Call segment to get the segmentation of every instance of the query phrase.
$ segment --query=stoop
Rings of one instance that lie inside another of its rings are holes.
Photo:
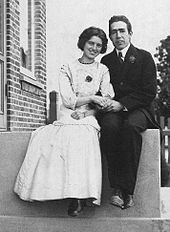
[[[26,149],[30,138],[30,133],[26,132],[8,132],[0,133],[0,181],[1,185],[0,190],[0,232],[15,232],[13,231],[22,232],[46,232],[65,232],[90,231],[88,232],[98,231],[102,232],[107,231],[123,232],[154,231],[159,232],[158,228],[169,226],[169,221],[164,221],[160,219],[160,141],[159,130],[152,130],[150,129],[142,134],[143,140],[142,150],[134,198],[135,206],[126,210],[122,210],[111,205],[109,201],[111,194],[107,177],[107,167],[105,157],[103,157],[103,179],[102,202],[101,206],[92,208],[86,207],[83,213],[79,218],[71,218],[67,216],[67,208],[69,200],[52,201],[42,202],[25,202],[19,199],[13,192],[14,182],[18,171],[24,158]],[[156,228],[155,230],[151,230],[151,228]]]

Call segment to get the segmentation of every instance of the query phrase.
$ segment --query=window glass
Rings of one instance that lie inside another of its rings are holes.
[[[21,1],[20,2],[20,50],[21,62],[21,66],[31,71],[32,71],[32,31],[32,0],[23,0]]]
[[[3,88],[3,63],[4,62],[0,61],[0,114],[3,114],[4,98],[3,93],[4,93]]]
[[[4,14],[3,5],[3,1],[0,1],[0,52],[3,53],[3,49],[4,39],[4,31],[3,27],[4,21]]]

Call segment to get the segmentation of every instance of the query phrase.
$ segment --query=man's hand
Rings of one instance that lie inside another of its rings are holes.
[[[123,109],[123,107],[121,103],[117,101],[113,100],[107,100],[107,104],[103,107],[104,111],[108,112],[109,111],[118,112]]]
[[[96,104],[100,107],[105,107],[107,104],[108,99],[104,97],[95,95],[94,97],[93,95],[92,102]]]

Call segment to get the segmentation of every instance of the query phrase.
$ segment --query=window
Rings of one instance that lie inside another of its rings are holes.
[[[6,124],[7,120],[6,115],[6,103],[5,92],[6,74],[6,69],[5,71],[6,63],[6,56],[5,58],[6,50],[6,43],[5,38],[6,34],[5,21],[5,5],[6,1],[5,0],[1,0],[0,3],[0,131],[2,131],[6,130]]]
[[[0,114],[2,115],[4,112],[4,2],[2,1],[0,1]]]
[[[3,34],[4,30],[4,14],[3,5],[3,1],[0,1],[0,53],[3,54],[4,50],[4,32]]]
[[[31,78],[35,79],[34,76],[34,1],[32,0],[24,0],[20,1],[20,48],[21,68],[21,72],[27,76],[31,77]]]
[[[0,114],[3,114],[4,112],[4,72],[3,67],[3,63],[0,59]]]

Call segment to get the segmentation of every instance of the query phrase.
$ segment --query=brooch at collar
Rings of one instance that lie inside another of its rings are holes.
[[[93,78],[92,77],[88,75],[87,77],[86,75],[85,81],[87,82],[91,82]]]

